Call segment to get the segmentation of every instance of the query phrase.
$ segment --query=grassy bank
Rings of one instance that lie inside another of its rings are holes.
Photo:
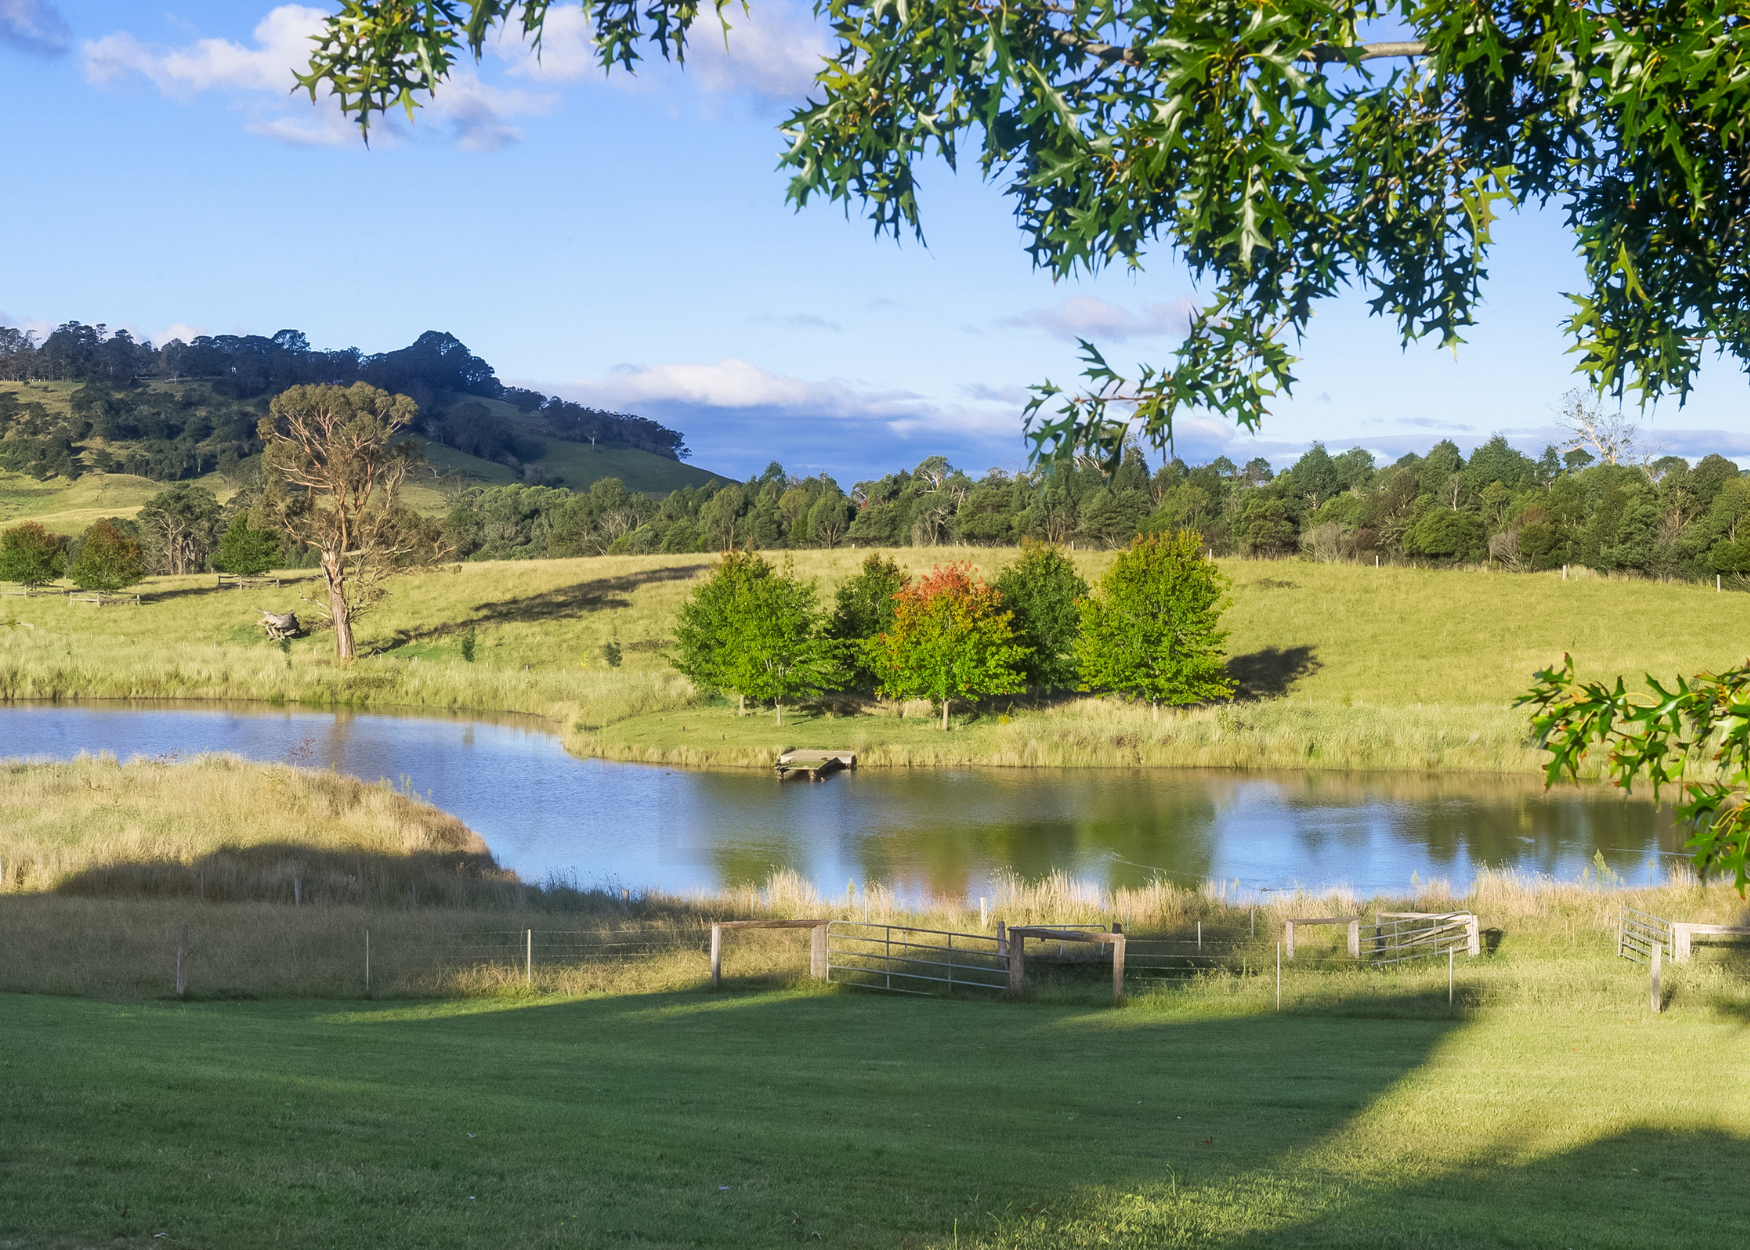
[[[1636,581],[1272,562],[1224,561],[1235,584],[1229,651],[1243,691],[1234,706],[1160,715],[1101,699],[1001,700],[959,718],[950,734],[932,727],[924,710],[848,700],[788,712],[780,730],[766,713],[740,717],[731,702],[702,700],[666,663],[674,614],[711,558],[674,556],[467,564],[400,580],[383,610],[361,622],[364,659],[344,669],[331,663],[326,636],[301,640],[283,655],[254,626],[258,609],[296,610],[307,581],[259,592],[217,591],[210,577],[150,579],[144,606],[91,609],[54,598],[0,599],[0,699],[134,698],[237,699],[528,712],[556,720],[574,751],[632,760],[706,766],[769,765],[775,752],[789,746],[854,746],[874,765],[1177,765],[1526,771],[1539,765],[1511,702],[1537,669],[1572,651],[1584,676],[1687,673],[1734,664],[1746,600],[1691,586]],[[830,594],[867,552],[795,552],[796,567]],[[969,558],[991,574],[1014,556],[1007,551],[937,549],[894,553],[916,569],[940,559]],[[1077,553],[1090,579],[1109,563],[1110,553]],[[625,663],[605,668],[601,648],[617,638]],[[461,641],[470,628],[476,639],[475,663],[464,662]]]

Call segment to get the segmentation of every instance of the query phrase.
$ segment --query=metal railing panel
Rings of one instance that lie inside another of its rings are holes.
[[[1008,962],[1005,943],[992,936],[860,922],[836,921],[827,927],[827,980],[835,983],[894,992],[935,993],[935,986],[1006,991],[1008,984]]]
[[[1655,947],[1662,950],[1662,958],[1675,960],[1676,954],[1672,921],[1625,906],[1619,906],[1618,951],[1619,957],[1650,964]]]

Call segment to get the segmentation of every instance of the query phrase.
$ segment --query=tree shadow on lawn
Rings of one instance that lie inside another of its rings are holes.
[[[709,561],[643,570],[624,575],[594,579],[527,596],[484,603],[460,620],[395,630],[379,646],[386,651],[413,642],[451,636],[468,626],[542,622],[575,617],[587,612],[631,606],[630,594],[643,586],[665,582],[690,580],[699,572],[710,567]]]
[[[63,1232],[95,1224],[139,1185],[132,1156],[177,1141],[190,1106],[201,1106],[201,1151],[222,1152],[246,1184],[220,1191],[202,1164],[183,1175],[160,1163],[153,1196],[199,1241],[198,1209],[216,1230],[295,1196],[270,1222],[278,1232],[346,1210],[358,1245],[396,1236],[431,1241],[474,1198],[517,1228],[620,1229],[652,1244],[756,1245],[785,1239],[848,1246],[983,1244],[1029,1247],[1195,1244],[1233,1246],[1702,1244],[1703,1225],[1735,1201],[1750,1147],[1725,1133],[1636,1130],[1519,1168],[1478,1156],[1469,1168],[1392,1189],[1328,1175],[1304,1160],[1427,1062],[1459,1026],[1440,993],[1381,991],[1364,1011],[1187,1018],[1131,1009],[787,992],[782,977],[735,981],[721,994],[694,990],[535,1003],[488,999],[349,1004],[279,1002],[153,1010],[115,1024],[113,1006],[19,999],[19,1028],[90,1021],[22,1054],[10,1077],[45,1107],[32,1147],[43,1158],[85,1154],[79,1201],[54,1212]],[[262,1116],[296,1091],[295,1140],[262,1132]],[[121,1131],[100,1109],[125,1093],[130,1127]],[[352,1176],[368,1162],[369,1194]]]
[[[1334,1206],[1330,1213],[1271,1232],[1245,1236],[1226,1243],[1236,1250],[1256,1250],[1284,1245],[1300,1247],[1375,1245],[1468,1248],[1538,1246],[1698,1247],[1706,1250],[1743,1241],[1743,1181],[1750,1168],[1750,1141],[1715,1129],[1669,1130],[1642,1126],[1516,1167],[1483,1157],[1448,1169],[1437,1179],[1399,1188],[1384,1188]]]
[[[1237,702],[1253,702],[1284,697],[1289,694],[1296,683],[1320,669],[1323,663],[1316,658],[1316,646],[1301,645],[1286,648],[1268,647],[1243,655],[1231,657],[1227,663],[1228,674],[1239,684],[1233,699]]]

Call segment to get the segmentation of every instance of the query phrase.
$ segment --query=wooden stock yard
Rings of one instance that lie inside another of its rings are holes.
[[[1317,926],[1342,925],[1347,927],[1348,954],[1353,958],[1360,958],[1360,915],[1331,917],[1287,919],[1285,923],[1285,952],[1288,959],[1294,959],[1296,951],[1296,926]]]
[[[720,988],[722,979],[721,960],[723,931],[727,929],[768,929],[807,928],[811,930],[810,953],[810,976],[816,979],[827,979],[828,975],[826,929],[831,922],[825,919],[804,919],[800,920],[761,920],[713,922],[711,926],[710,953],[710,975],[713,988]]]
[[[1019,994],[1025,991],[1025,941],[1029,938],[1062,942],[1098,943],[1113,946],[1113,1000],[1122,999],[1126,937],[1119,925],[1114,924],[1114,932],[1091,931],[1084,929],[1053,928],[1040,926],[1018,926],[1007,929],[1009,986],[1011,992]]]

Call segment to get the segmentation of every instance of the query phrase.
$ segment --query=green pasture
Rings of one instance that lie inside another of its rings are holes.
[[[769,707],[741,717],[734,703],[703,698],[668,665],[674,615],[714,557],[684,555],[467,563],[396,579],[383,607],[358,622],[362,660],[346,669],[332,664],[330,639],[319,633],[282,654],[257,629],[258,609],[305,611],[315,588],[307,572],[276,590],[218,591],[211,576],[147,579],[141,607],[81,608],[54,597],[0,599],[0,697],[253,699],[531,712],[556,720],[577,752],[698,766],[764,766],[784,746],[855,747],[873,764],[1164,765],[1529,771],[1540,762],[1511,703],[1536,671],[1571,651],[1583,677],[1689,674],[1743,663],[1750,597],[1696,586],[1633,580],[1224,559],[1234,585],[1227,643],[1241,695],[1234,704],[1152,716],[1147,709],[1073,695],[1048,700],[1000,699],[959,713],[949,734],[931,726],[926,711],[843,698],[789,710],[780,729]],[[869,553],[843,549],[791,553],[799,575],[817,578],[824,601]],[[1011,550],[937,548],[892,553],[916,572],[942,560],[969,559],[992,575],[1015,556]],[[1075,555],[1091,579],[1112,559],[1104,552]],[[611,639],[621,643],[622,666],[608,667],[603,650]],[[464,662],[460,640],[474,630],[476,662]]]
[[[0,998],[7,1044],[0,1048],[0,1245],[536,1246],[1155,1247],[1726,1247],[1743,1237],[1743,1179],[1750,1157],[1745,1005],[1675,1002],[1663,1017],[1647,1013],[1641,969],[1621,963],[1554,1010],[1533,1000],[1474,1010],[1447,1008],[1443,974],[1372,975],[1370,988],[1338,1003],[1291,1000],[1278,1015],[1265,995],[1162,994],[1120,1008],[876,997],[768,983],[639,995],[431,1002],[107,1002],[27,996]]]

